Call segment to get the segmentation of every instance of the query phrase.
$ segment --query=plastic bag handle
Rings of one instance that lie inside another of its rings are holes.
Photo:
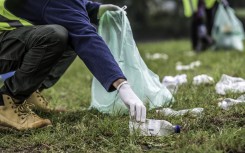
[[[121,8],[124,10],[128,9],[127,8],[127,6],[125,5]]]

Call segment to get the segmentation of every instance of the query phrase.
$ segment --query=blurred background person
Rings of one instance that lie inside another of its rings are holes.
[[[184,9],[184,13],[186,17],[191,17],[191,35],[192,49],[197,52],[200,52],[205,50],[211,46],[215,43],[212,38],[211,35],[215,15],[219,2],[226,6],[228,5],[228,1],[226,0],[220,0],[222,1],[216,0],[183,0]]]

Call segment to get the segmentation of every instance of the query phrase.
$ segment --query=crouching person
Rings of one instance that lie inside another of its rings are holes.
[[[4,81],[4,85],[0,89],[0,126],[6,128],[11,128],[22,131],[23,130],[38,128],[51,125],[51,121],[48,119],[43,119],[30,110],[30,106],[34,104],[32,98],[33,94],[37,94],[36,92],[53,67],[58,61],[67,47],[68,34],[66,29],[58,25],[47,25],[33,26],[27,22],[11,15],[12,14],[1,14],[0,17],[1,22],[0,23],[0,73],[5,73],[11,71],[16,71],[13,76]]]
[[[41,102],[46,102],[37,90],[49,88],[57,81],[72,62],[77,54],[91,72],[99,81],[108,92],[118,90],[120,97],[129,110],[131,119],[140,122],[145,122],[146,118],[146,108],[141,100],[137,96],[126,81],[126,78],[112,55],[108,47],[103,40],[97,33],[95,28],[91,25],[90,18],[98,21],[97,14],[101,15],[108,7],[101,9],[100,4],[84,0],[76,0],[62,1],[56,0],[52,1],[46,0],[39,1],[27,0],[23,1],[17,0],[4,0],[0,2],[0,9],[5,11],[0,12],[0,30],[2,33],[0,36],[1,47],[0,54],[0,73],[5,73],[11,71],[16,71],[15,75],[5,80],[4,85],[0,91],[1,96],[0,121],[1,126],[14,128],[19,130],[23,130],[42,127],[51,125],[50,120],[40,118],[30,110],[30,105],[41,106],[46,110],[49,110],[43,107],[37,99],[41,100]],[[73,52],[67,51],[67,43],[75,51]],[[33,26],[26,21],[30,21],[34,24],[43,26]]]

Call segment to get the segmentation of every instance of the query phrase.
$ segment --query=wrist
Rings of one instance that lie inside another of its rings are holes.
[[[122,82],[118,85],[116,89],[119,91],[121,87],[125,84],[129,84],[128,83],[127,81],[124,81]]]
[[[113,85],[113,87],[117,89],[120,84],[125,81],[127,80],[125,79],[116,79],[118,80],[114,81],[112,85]]]

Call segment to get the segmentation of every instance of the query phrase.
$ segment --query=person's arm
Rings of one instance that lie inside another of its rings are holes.
[[[113,81],[113,86],[118,90],[120,98],[121,98],[124,103],[128,108],[130,113],[130,116],[132,120],[135,120],[139,122],[145,122],[146,118],[146,108],[141,100],[139,99],[130,86],[127,82],[127,81],[123,79],[119,79],[114,82]]]
[[[98,15],[99,9],[102,4],[101,3],[88,1],[86,4],[86,9],[88,13],[89,19],[90,17],[90,22],[96,25],[98,25],[99,21]]]
[[[95,28],[91,25],[85,5],[82,3],[78,5],[72,1],[50,1],[48,6],[47,6],[43,17],[44,23],[49,24],[58,24],[64,27],[68,30],[69,34],[69,40],[73,48],[77,54],[82,60],[86,65],[91,72],[98,80],[107,91],[113,91],[117,89],[122,100],[125,104],[130,109],[130,113],[132,117],[136,119],[136,121],[140,121],[144,122],[146,114],[146,109],[142,102],[135,94],[131,88],[127,83],[120,84],[126,80],[126,78],[112,55],[108,47],[103,40],[97,33]]]

